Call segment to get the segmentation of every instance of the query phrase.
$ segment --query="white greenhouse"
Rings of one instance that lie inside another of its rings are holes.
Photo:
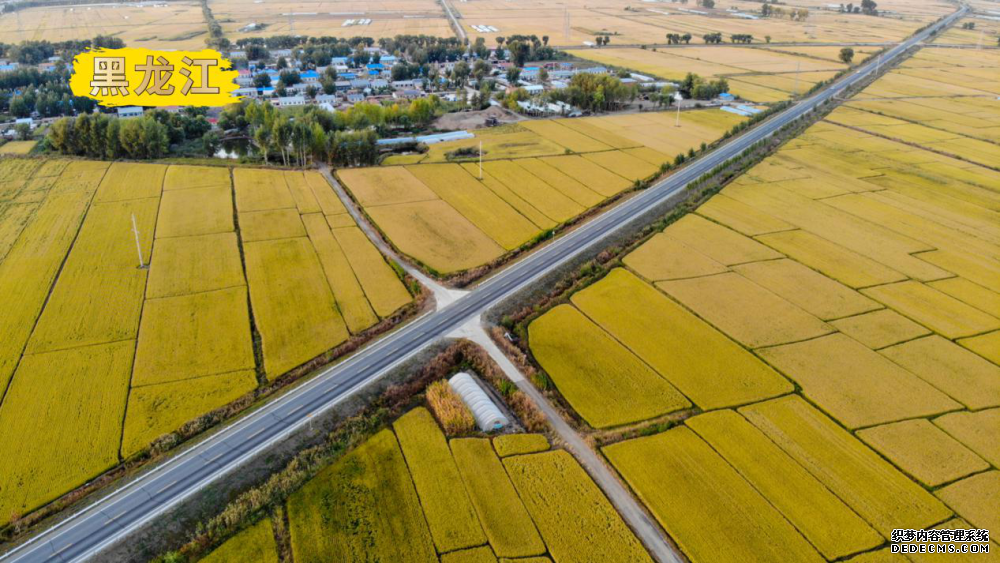
[[[466,372],[461,372],[449,379],[449,385],[468,407],[472,413],[477,424],[482,431],[487,432],[502,429],[511,422],[494,403],[486,392],[482,389],[471,375]]]

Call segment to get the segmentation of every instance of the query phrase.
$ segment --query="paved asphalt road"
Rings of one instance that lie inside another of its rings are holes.
[[[838,83],[776,115],[697,160],[656,185],[628,199],[545,246],[496,275],[450,305],[418,319],[239,420],[165,462],[144,475],[4,555],[1,561],[11,563],[80,561],[91,558],[138,527],[221,478],[309,422],[312,416],[342,401],[363,386],[501,300],[595,244],[650,208],[683,189],[685,185],[838,93],[873,70],[875,62],[864,65]],[[889,61],[927,35],[927,30],[886,53],[881,60]],[[938,25],[947,25],[966,12],[963,8]]]

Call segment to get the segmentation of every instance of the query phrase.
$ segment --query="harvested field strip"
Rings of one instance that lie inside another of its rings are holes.
[[[261,169],[238,168],[233,171],[233,183],[235,188],[237,209],[242,212],[287,208],[295,208],[296,204],[287,185],[282,171]]]
[[[1000,409],[995,408],[972,413],[968,412],[953,413],[937,418],[932,422],[975,452],[995,467],[1000,465],[1000,438],[995,431],[1000,421]]]
[[[644,549],[609,502],[580,466],[566,451],[559,451],[509,457],[503,460],[508,473],[523,502],[535,521],[553,559],[557,561],[568,561],[612,563],[639,563],[652,561]]]
[[[529,203],[556,223],[562,223],[582,213],[585,209],[571,198],[555,188],[549,185],[512,161],[494,161],[484,164],[484,168],[492,177],[506,185],[508,189]]]
[[[44,304],[57,273],[84,217],[91,194],[79,192],[48,197],[40,206],[0,265],[0,295],[4,305],[0,310],[0,388],[6,389]]]
[[[518,247],[532,238],[538,231],[534,225],[498,196],[480,183],[457,164],[414,165],[407,167],[415,176],[482,230],[505,249],[510,250]]]
[[[782,259],[741,265],[733,267],[737,273],[774,293],[822,320],[827,320],[851,316],[881,308],[879,304],[855,291],[792,260]]]
[[[1000,311],[1000,293],[987,289],[982,286],[960,277],[930,282],[928,285],[935,289],[951,296],[986,313]]]
[[[385,318],[411,301],[411,296],[396,274],[377,249],[358,227],[333,229],[333,234],[346,257],[371,306],[379,317]]]
[[[265,370],[269,377],[275,377],[324,352],[345,341],[349,335],[343,319],[337,311],[335,302],[321,265],[308,238],[294,238],[244,244],[247,277],[249,282],[251,303],[257,328],[261,335]]]
[[[733,411],[725,410],[701,415],[688,420],[686,424],[722,456],[759,492],[773,505],[828,559],[836,559],[875,547],[884,542],[882,538],[843,502],[743,417]]]
[[[590,189],[586,186],[543,161],[539,159],[520,159],[514,162],[545,183],[561,192],[586,208],[594,207],[602,201],[604,197]]]
[[[180,190],[165,191],[161,199],[156,230],[156,238],[191,236],[230,232],[234,231],[232,190],[228,185]]]
[[[959,343],[964,347],[991,361],[995,364],[1000,365],[1000,330],[986,334],[961,340]]]
[[[793,391],[791,384],[754,356],[644,282],[622,269],[616,269],[600,281],[572,296],[572,303],[677,387],[699,407],[709,409],[744,404]],[[604,347],[591,346],[587,354],[602,357],[606,354]],[[638,391],[633,397],[641,397],[644,392]]]
[[[477,514],[494,553],[502,557],[522,557],[545,554],[546,547],[506,473],[502,464],[494,451],[489,439],[453,439],[450,444],[456,464]]]
[[[487,541],[481,527],[472,503],[466,493],[457,467],[445,438],[431,414],[426,409],[417,408],[402,416],[393,426],[410,472],[433,538],[439,552],[444,552],[481,545]]]
[[[472,268],[491,261],[503,254],[504,250],[471,222],[444,201],[435,200],[424,202],[377,207],[366,210],[387,236],[401,251],[440,273],[447,274]]]
[[[909,341],[881,351],[887,357],[971,409],[975,410],[1000,405],[1000,368],[992,363],[956,344],[936,335]]]
[[[583,157],[575,155],[565,156],[543,157],[539,159],[586,186],[595,192],[605,197],[611,197],[631,187],[632,183],[628,180]]]
[[[521,123],[522,126],[540,135],[545,138],[558,144],[573,152],[580,153],[610,150],[612,147],[592,137],[562,125],[562,120],[532,120]]]
[[[27,351],[32,353],[136,338],[148,271],[138,268],[132,221],[133,216],[140,232],[146,234],[142,242],[143,256],[149,257],[159,200],[155,198],[92,205],[64,265],[29,341]]]
[[[942,521],[950,516],[950,511],[929,493],[910,480],[827,417],[797,397],[785,397],[741,408],[740,412],[788,454],[803,466],[886,538],[890,536],[892,530],[902,525],[909,527],[926,527]]]
[[[883,357],[844,335],[834,334],[825,337],[757,351],[764,359],[801,385],[804,394],[848,428],[855,428],[905,419],[929,416],[961,408],[961,406],[927,383]]]
[[[431,200],[438,198],[437,194],[414,176],[408,168],[400,166],[347,169],[338,171],[338,175],[349,188],[354,196],[361,205],[367,208],[373,206]]]
[[[94,199],[94,203],[102,203],[134,199],[156,198],[160,196],[167,166],[159,164],[151,164],[115,162],[108,169],[98,189]]]
[[[529,338],[534,357],[550,376],[562,395],[592,427],[601,428],[641,421],[690,406],[688,402],[674,387],[598,326],[571,306],[561,304],[529,324]]]
[[[915,281],[907,281],[898,283],[869,288],[861,291],[866,295],[885,304],[902,314],[948,338],[955,338],[977,334],[1000,328],[1000,320],[984,313],[926,285]]]
[[[126,458],[142,450],[159,437],[180,427],[185,423],[215,409],[223,406],[248,393],[258,386],[254,369],[132,388],[129,393],[120,454]]]
[[[322,211],[319,203],[303,172],[293,171],[287,171],[285,174],[286,183],[295,202],[298,212],[302,214],[313,213],[318,213]]]
[[[226,167],[204,166],[172,165],[167,168],[164,178],[163,185],[164,191],[208,187],[231,186],[230,170]]]
[[[150,267],[146,295],[146,299],[182,295],[246,285],[240,260],[239,246],[235,232],[227,232],[207,235],[161,239],[157,240]]]
[[[727,272],[728,268],[712,259],[688,247],[662,232],[654,236],[623,258],[624,264],[647,279],[655,281],[696,277]]]
[[[319,214],[302,215],[302,220],[325,273],[340,311],[351,333],[358,333],[378,322],[378,318],[372,308],[340,245],[333,236],[324,217]]]
[[[293,558],[299,562],[336,560],[349,563],[365,561],[375,558],[379,560],[436,563],[438,558],[403,456],[392,431],[383,430],[321,472],[289,497],[287,504]]]
[[[549,229],[555,227],[558,223],[540,211],[533,205],[509,188],[505,184],[484,171],[481,178],[479,178],[479,168],[477,164],[467,163],[460,165],[469,173],[478,178],[484,185],[519,212],[541,230]]]
[[[12,514],[25,514],[116,464],[134,345],[133,340],[116,343],[24,356],[0,410],[0,424],[4,430],[0,435],[0,468],[0,513],[4,522]]]
[[[812,338],[831,332],[831,327],[798,307],[736,273],[724,273],[700,278],[657,282],[658,287],[734,339],[751,348],[769,346]],[[763,318],[768,318],[767,324],[758,321]]]
[[[561,125],[567,127],[613,148],[618,149],[634,148],[641,146],[641,143],[613,133],[595,125],[591,119],[600,119],[598,118],[585,118],[583,119],[564,119],[557,121]]]
[[[147,300],[144,305],[132,378],[132,387],[189,379],[209,375],[255,369],[246,287],[238,287],[222,290],[175,297]]]
[[[796,230],[758,236],[757,240],[787,255],[791,258],[855,289],[905,280],[905,276],[873,260],[855,253],[834,243],[808,232],[800,230]]]
[[[822,558],[782,515],[700,438],[688,428],[675,428],[654,436],[630,440],[606,447],[602,450],[628,484],[688,557],[693,561],[724,560],[738,561],[748,553],[752,553],[754,560],[779,562],[791,560],[823,562]]]
[[[301,237],[306,235],[300,216],[296,209],[276,209],[260,211],[239,213],[240,238],[243,243],[286,238]]]
[[[670,237],[727,266],[749,262],[782,258],[781,254],[755,241],[736,232],[698,216],[689,214],[672,224],[664,232]]]
[[[601,166],[620,176],[634,182],[647,179],[659,172],[659,167],[622,151],[607,151],[609,152],[589,153],[582,157]]]
[[[794,229],[793,225],[760,211],[753,207],[731,198],[723,194],[717,194],[696,209],[698,214],[719,223],[745,235],[752,236]]]
[[[916,419],[865,429],[858,432],[858,436],[895,465],[909,474],[926,486],[937,486],[989,468],[989,464],[963,445],[927,420]]]
[[[882,309],[873,312],[831,321],[831,324],[841,332],[874,350],[930,334],[929,330],[922,326],[917,324],[889,309]]]

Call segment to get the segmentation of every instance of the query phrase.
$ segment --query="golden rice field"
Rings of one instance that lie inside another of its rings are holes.
[[[153,440],[206,413],[227,404],[364,331],[412,301],[409,292],[388,263],[358,229],[326,180],[319,173],[79,161],[4,159],[0,167],[0,426],[18,431],[0,433],[0,523],[39,507],[147,447]],[[137,251],[133,221],[140,235]],[[139,250],[146,267],[139,268]]]
[[[994,507],[1000,492],[1000,353],[1000,172],[992,155],[1000,146],[992,136],[1000,105],[978,94],[950,93],[932,99],[871,95],[897,86],[908,68],[991,68],[983,59],[946,67],[940,48],[927,48],[738,178],[700,207],[627,253],[619,267],[530,322],[527,332],[531,354],[569,405],[593,428],[602,429],[652,419],[687,407],[693,416],[668,431],[606,445],[603,453],[684,554],[692,561],[740,561],[750,552],[759,561],[841,561],[864,554],[876,561],[894,529],[999,525]],[[664,384],[678,394],[656,401]]]
[[[0,155],[22,155],[27,154],[34,148],[37,143],[36,141],[10,141],[0,146]]]
[[[367,561],[448,562],[511,561],[538,563],[556,561],[643,563],[651,559],[615,510],[579,464],[565,450],[551,450],[543,435],[510,434],[491,438],[446,438],[430,413],[419,406],[333,463],[291,494],[286,503],[292,556],[302,562],[335,561],[347,563]],[[254,554],[254,560],[269,561],[275,548],[269,520],[265,519],[232,537],[208,556],[208,561],[229,561],[234,556]],[[501,454],[502,443],[531,445],[516,453]]]
[[[442,276],[485,265],[531,242],[539,235],[577,217],[642,180],[656,176],[661,165],[697,146],[714,141],[743,118],[716,110],[685,112],[677,128],[672,113],[648,113],[601,117],[529,121],[475,132],[476,138],[435,144],[420,159],[389,158],[383,167],[338,170],[338,177],[389,241],[404,254]],[[482,171],[477,158],[448,159],[455,150],[478,147],[481,140],[483,153]]]

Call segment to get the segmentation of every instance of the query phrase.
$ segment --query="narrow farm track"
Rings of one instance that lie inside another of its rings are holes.
[[[314,416],[350,398],[355,392],[505,298],[545,276],[683,190],[687,184],[834,97],[875,70],[875,61],[866,64],[822,91],[794,105],[726,143],[648,189],[611,208],[492,277],[461,298],[409,324],[248,415],[232,423],[71,516],[0,557],[3,562],[70,562],[92,559],[109,546],[128,537],[131,532],[255,458],[292,433],[309,424]],[[964,6],[950,16],[884,53],[882,62],[891,61],[941,27],[949,25],[968,11]]]

